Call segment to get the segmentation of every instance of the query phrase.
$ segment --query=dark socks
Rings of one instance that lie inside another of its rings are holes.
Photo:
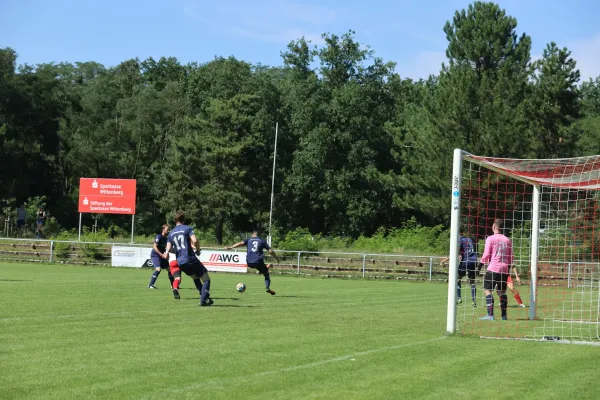
[[[151,278],[149,285],[149,286],[153,286],[155,283],[161,271],[159,270],[155,270],[152,275]]]
[[[498,293],[500,300],[501,314],[503,318],[507,317],[507,295],[505,291],[499,291]]]
[[[201,296],[200,301],[201,299],[201,304],[206,303],[207,301],[210,297],[210,280],[205,280],[202,285]]]
[[[193,281],[199,293],[202,293],[202,290],[203,286],[201,281],[199,280],[201,279],[194,279]]]
[[[486,295],[486,300],[487,310],[488,316],[493,316],[494,314],[494,299],[492,294],[488,294],[490,295]]]

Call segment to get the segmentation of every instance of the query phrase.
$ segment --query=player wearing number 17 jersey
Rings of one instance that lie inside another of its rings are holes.
[[[178,212],[176,216],[176,227],[168,234],[168,242],[166,250],[167,255],[174,248],[177,262],[171,265],[171,270],[175,280],[173,287],[173,294],[177,300],[179,297],[178,288],[182,271],[192,278],[200,294],[200,306],[209,306],[214,303],[210,297],[210,278],[207,270],[196,256],[200,251],[199,243],[192,228],[185,224],[185,216],[183,212]]]
[[[501,233],[503,226],[503,220],[497,218],[492,225],[493,235],[486,238],[484,254],[481,259],[482,264],[488,264],[484,279],[484,289],[486,297],[487,309],[487,315],[479,319],[485,320],[494,320],[494,305],[493,290],[496,289],[500,300],[501,311],[503,320],[507,319],[507,297],[506,293],[507,285],[507,280],[511,266],[514,264],[514,258],[511,240]]]

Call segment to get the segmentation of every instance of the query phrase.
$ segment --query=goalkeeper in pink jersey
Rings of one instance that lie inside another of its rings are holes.
[[[507,320],[507,296],[506,292],[507,286],[507,279],[509,275],[510,269],[514,262],[512,243],[510,239],[501,233],[503,226],[503,220],[495,219],[492,228],[494,234],[486,238],[484,253],[481,258],[481,263],[488,265],[484,277],[484,290],[486,297],[487,311],[487,315],[479,319],[484,320],[494,320],[494,304],[493,289],[497,290],[500,301],[502,320]]]

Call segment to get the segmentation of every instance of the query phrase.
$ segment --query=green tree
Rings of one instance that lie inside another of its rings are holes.
[[[282,54],[282,67],[255,65],[233,58],[219,57],[208,63],[182,65],[173,57],[126,60],[111,69],[94,62],[18,66],[16,51],[0,48],[0,154],[5,164],[18,167],[5,169],[0,182],[0,202],[10,208],[30,197],[45,198],[54,215],[68,228],[75,217],[80,176],[132,178],[138,181],[137,229],[150,234],[176,209],[183,208],[197,227],[213,230],[220,243],[226,230],[243,231],[266,226],[269,212],[275,123],[279,126],[274,225],[288,231],[304,226],[314,233],[364,236],[415,221],[429,226],[447,221],[452,149],[461,148],[477,155],[522,158],[600,154],[600,76],[577,87],[579,74],[569,50],[550,42],[541,60],[530,62],[531,37],[517,33],[517,21],[496,4],[478,1],[455,13],[443,28],[448,42],[447,59],[439,74],[419,81],[404,79],[395,71],[396,66],[377,57],[372,49],[356,41],[353,30],[341,35],[325,34],[319,47],[302,38],[291,42]],[[110,216],[110,221],[127,229],[128,218]]]
[[[161,209],[168,213],[180,208],[186,210],[191,220],[198,226],[214,228],[217,242],[222,243],[224,225],[245,229],[265,223],[265,213],[268,209],[270,187],[269,160],[272,148],[278,96],[276,88],[265,75],[254,72],[249,64],[230,58],[216,60],[200,67],[190,75],[187,94],[191,112],[185,119],[179,134],[171,137],[162,182],[169,187],[169,192],[165,193]]]
[[[439,86],[433,109],[439,129],[453,139],[454,144],[476,154],[507,157],[516,156],[524,156],[523,149],[527,148],[529,140],[522,132],[526,120],[524,102],[529,74],[528,66],[530,59],[531,38],[524,34],[518,36],[516,32],[517,21],[494,3],[476,2],[456,13],[452,22],[447,22],[444,28],[448,42],[447,54],[449,65],[443,67],[440,75]]]
[[[407,125],[403,147],[403,158],[406,164],[402,178],[406,204],[413,207],[418,216],[433,223],[447,218],[448,200],[444,196],[449,193],[448,184],[450,180],[453,148],[460,148],[475,154],[504,157],[528,156],[531,139],[526,134],[527,120],[525,104],[528,82],[531,39],[526,35],[518,36],[516,32],[517,20],[507,15],[499,6],[493,3],[475,2],[465,10],[457,11],[452,21],[447,22],[444,28],[448,42],[446,54],[449,63],[443,66],[438,79],[430,79],[425,86],[424,109],[412,110]]]
[[[296,208],[305,226],[310,226],[312,230],[357,235],[364,230],[372,233],[380,225],[389,224],[387,212],[393,205],[394,181],[393,174],[394,162],[389,150],[393,144],[393,139],[385,129],[385,122],[393,115],[394,101],[390,93],[388,81],[393,78],[393,65],[375,57],[373,52],[355,41],[351,31],[341,36],[324,34],[325,45],[315,53],[310,53],[302,43],[290,46],[290,52],[283,57],[288,62],[296,62],[295,80],[314,82],[312,75],[306,66],[311,60],[311,55],[318,55],[320,66],[318,73],[322,78],[313,92],[318,105],[316,113],[302,118],[305,127],[295,152],[292,168],[286,180],[286,186],[296,201]]]
[[[553,41],[544,49],[543,58],[533,63],[534,69],[532,91],[527,114],[531,120],[532,144],[536,150],[536,158],[552,158],[572,156],[574,145],[577,139],[576,130],[570,129],[571,125],[580,117],[580,96],[577,84],[579,80],[580,74],[576,67],[576,62],[571,56],[571,52],[566,48],[559,49]]]
[[[27,65],[17,67],[17,54],[13,49],[0,49],[0,155],[5,166],[12,166],[3,170],[0,186],[0,199],[14,198],[18,204],[29,197],[46,195],[56,199],[56,161],[58,150],[58,121],[63,109],[59,84],[54,75],[44,68],[35,69]]]
[[[576,146],[576,155],[596,155],[600,154],[600,75],[593,80],[591,79],[581,85],[582,112],[582,117],[575,123],[573,128],[576,132],[578,139]]]
[[[157,226],[165,222],[165,217],[159,213],[155,199],[160,198],[163,188],[159,187],[157,176],[165,160],[167,138],[174,130],[186,111],[182,87],[185,76],[184,69],[173,58],[155,67],[150,60],[140,63],[136,60],[129,60],[108,71],[97,64],[89,63],[63,67],[63,81],[76,83],[69,91],[73,98],[73,103],[63,115],[61,121],[61,158],[64,162],[62,168],[65,182],[70,182],[71,207],[75,208],[78,182],[80,176],[127,178],[136,179],[138,195],[136,225],[147,233],[155,231]],[[112,216],[110,220],[125,224],[127,219]]]

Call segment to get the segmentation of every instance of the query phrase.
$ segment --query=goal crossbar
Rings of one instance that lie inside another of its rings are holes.
[[[513,178],[532,185],[540,185],[552,187],[586,190],[593,190],[600,189],[600,155],[587,157],[581,157],[557,159],[519,159],[484,157],[461,151],[462,158],[493,171],[507,175]]]

